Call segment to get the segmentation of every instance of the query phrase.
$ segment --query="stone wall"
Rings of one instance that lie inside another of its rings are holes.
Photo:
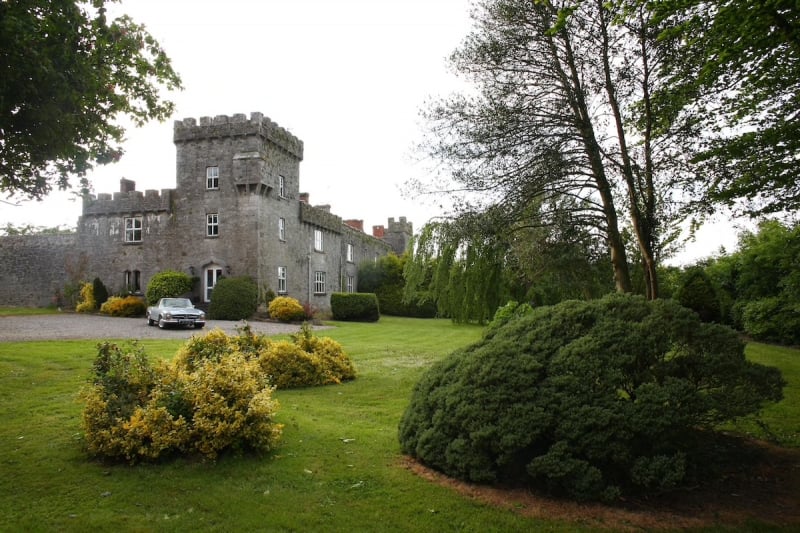
[[[3,273],[3,283],[0,283],[0,306],[35,306],[44,307],[59,304],[57,295],[62,292],[67,282],[73,278],[82,279],[82,274],[85,267],[85,259],[76,248],[76,234],[60,234],[58,235],[38,235],[8,236],[0,238],[0,269]]]

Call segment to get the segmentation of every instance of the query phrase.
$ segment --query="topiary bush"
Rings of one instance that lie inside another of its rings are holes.
[[[720,299],[711,279],[701,267],[693,267],[686,270],[674,297],[680,304],[696,312],[703,322],[720,322],[722,317]]]
[[[286,296],[280,296],[273,299],[269,304],[268,311],[270,318],[284,322],[292,322],[301,321],[306,318],[306,311],[299,301],[293,298]]]
[[[714,447],[714,427],[723,422],[758,411],[764,403],[781,400],[783,383],[779,370],[746,361],[743,345],[733,330],[720,325],[702,323],[696,314],[670,300],[648,301],[641,297],[614,294],[596,301],[569,301],[550,307],[541,307],[494,330],[480,342],[455,352],[432,367],[414,387],[410,402],[399,425],[399,441],[404,452],[449,475],[477,483],[521,483],[558,495],[581,499],[612,500],[622,495],[657,493],[683,487],[712,472],[725,455]]]
[[[106,314],[111,316],[120,317],[134,317],[143,316],[146,312],[147,307],[145,303],[141,298],[131,295],[124,297],[119,297],[113,296],[107,299],[100,307],[100,313]]]
[[[242,320],[250,318],[256,311],[258,304],[258,287],[251,277],[243,277],[224,278],[219,280],[212,291],[208,313],[210,319],[225,320]]]
[[[94,296],[93,283],[86,282],[81,285],[80,294],[80,299],[76,307],[76,312],[83,313],[93,312],[97,310],[97,303]]]
[[[189,275],[182,272],[171,270],[165,270],[154,275],[150,280],[146,290],[146,299],[148,305],[155,305],[161,298],[172,297],[179,297],[192,291],[193,283],[192,279]]]
[[[334,320],[375,322],[379,320],[380,316],[378,300],[374,293],[331,293],[331,309]]]
[[[95,277],[92,283],[93,289],[93,294],[95,299],[96,305],[100,307],[108,300],[109,296],[108,290],[99,277]]]

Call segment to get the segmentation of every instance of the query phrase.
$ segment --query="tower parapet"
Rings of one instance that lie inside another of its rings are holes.
[[[214,117],[200,117],[199,121],[194,118],[186,118],[174,121],[174,134],[173,139],[175,143],[191,141],[201,139],[256,135],[288,152],[302,161],[304,148],[303,141],[259,112],[253,112],[248,120],[245,114],[223,115],[218,115]]]

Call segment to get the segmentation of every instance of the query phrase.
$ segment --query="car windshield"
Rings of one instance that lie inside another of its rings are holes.
[[[191,300],[184,298],[167,298],[169,299],[164,299],[163,304],[164,307],[181,308],[192,307]]]

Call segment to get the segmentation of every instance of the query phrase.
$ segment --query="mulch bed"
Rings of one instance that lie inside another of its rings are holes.
[[[673,493],[662,497],[624,501],[616,505],[606,505],[594,503],[579,503],[540,496],[527,489],[477,485],[453,479],[422,465],[411,458],[405,457],[402,465],[423,478],[457,491],[470,498],[510,510],[534,518],[563,520],[590,527],[624,531],[697,528],[711,526],[734,527],[755,522],[781,527],[800,527],[800,450],[782,448],[762,442],[749,441],[748,445],[760,453],[749,468],[731,468],[719,479],[708,485]]]

